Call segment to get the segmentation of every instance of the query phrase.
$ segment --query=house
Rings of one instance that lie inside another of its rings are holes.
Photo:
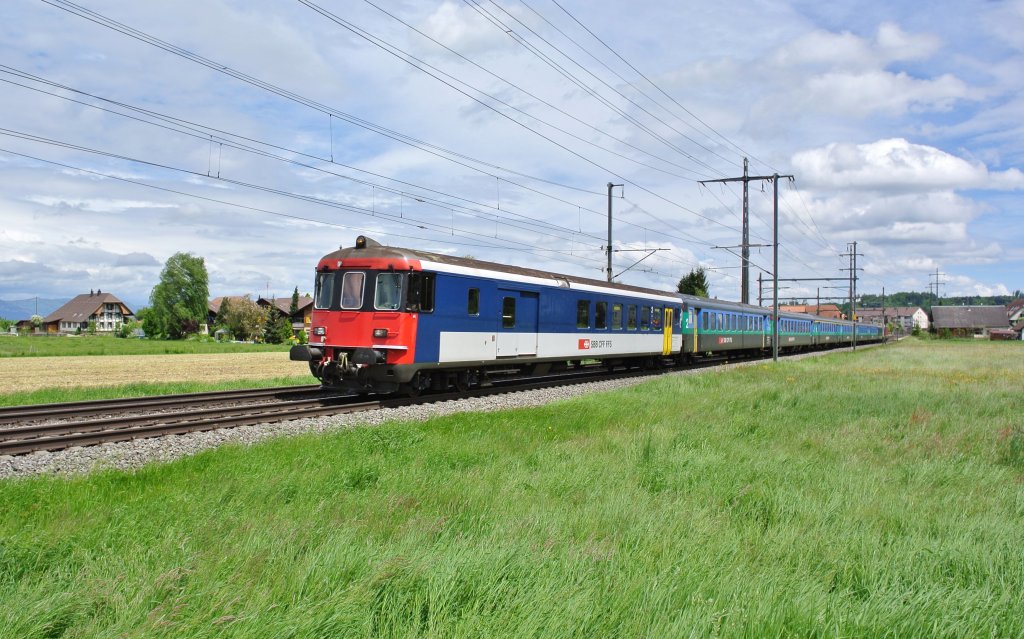
[[[288,317],[290,322],[293,333],[297,336],[302,330],[307,330],[311,322],[311,315],[313,308],[313,298],[309,296],[300,296],[298,300],[298,308],[295,313],[291,313],[291,305],[292,297],[287,297],[268,300],[262,297],[257,300],[257,304],[271,310],[271,312],[276,312]]]
[[[1024,319],[1022,319],[1012,326],[1012,330],[1016,332],[1018,339],[1024,340]]]
[[[1024,298],[1019,298],[1006,305],[1009,322],[1012,324],[1016,324],[1019,320],[1024,320]]]
[[[96,333],[112,333],[120,328],[123,323],[134,320],[134,315],[127,305],[112,294],[97,290],[84,294],[80,294],[43,319],[43,330],[49,334],[61,334],[74,333],[87,330],[91,322],[95,322]]]
[[[988,339],[991,329],[1008,329],[1010,325],[1005,306],[933,306],[932,311],[932,326],[939,331],[947,329],[951,331],[953,335],[962,337],[973,336]]]
[[[779,305],[780,312],[788,312],[803,313],[817,315],[824,318],[837,319],[845,319],[845,317],[837,305],[833,304],[828,304],[814,305],[809,304],[805,305]]]
[[[235,296],[224,296],[216,297],[208,301],[208,307],[207,322],[208,326],[213,327],[216,323],[216,319],[224,300],[228,300],[232,302],[240,301],[246,299],[251,299],[249,295],[237,295]]]
[[[880,308],[863,308],[857,310],[858,322],[869,323],[880,326],[884,324],[894,324],[907,333],[911,332],[916,326],[922,330],[928,330],[930,323],[928,315],[921,307],[884,307]]]

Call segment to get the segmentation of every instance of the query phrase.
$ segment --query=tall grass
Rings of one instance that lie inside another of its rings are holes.
[[[230,447],[131,474],[104,472],[76,479],[41,478],[0,483],[0,633],[13,637],[137,637],[504,636],[513,637],[694,636],[1018,636],[1024,633],[1024,468],[1020,456],[1022,348],[1018,345],[911,342],[894,347],[694,376],[668,377],[630,389],[527,410],[471,414],[269,442],[250,448]]]

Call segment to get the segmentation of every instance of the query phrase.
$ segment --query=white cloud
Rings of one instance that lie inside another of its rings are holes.
[[[160,202],[128,200],[106,199],[68,198],[39,195],[30,195],[24,199],[28,201],[50,207],[68,207],[92,212],[109,213],[117,213],[124,212],[134,209],[164,209],[177,208],[178,205]]]
[[[931,146],[913,144],[902,138],[893,138],[865,144],[832,143],[820,148],[798,152],[793,157],[793,165],[803,181],[814,188],[823,187],[835,189],[869,189],[889,191],[917,191],[963,189],[1024,189],[1024,173],[1017,169],[991,173],[982,163],[973,163]]]

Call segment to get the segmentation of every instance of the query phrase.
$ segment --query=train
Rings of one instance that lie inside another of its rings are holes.
[[[314,300],[308,343],[291,347],[290,360],[308,362],[310,371],[324,386],[341,392],[416,395],[425,391],[464,391],[507,375],[542,375],[598,363],[608,368],[654,368],[681,365],[721,355],[749,356],[772,351],[772,309],[411,249],[385,246],[361,234],[353,245],[324,255],[316,265]],[[783,311],[779,313],[778,350],[785,352],[842,346],[853,342],[875,342],[885,338],[880,327]]]

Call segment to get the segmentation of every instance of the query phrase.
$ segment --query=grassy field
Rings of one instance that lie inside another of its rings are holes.
[[[179,389],[186,385],[191,391],[213,390],[216,385],[229,382],[290,377],[297,383],[315,383],[315,379],[309,372],[308,363],[290,361],[286,352],[255,352],[243,353],[67,357],[0,358],[0,405],[91,399],[136,395],[144,389],[158,390],[161,385],[171,385]]]
[[[121,339],[110,336],[62,336],[44,337],[40,336],[0,337],[0,358],[9,357],[38,357],[94,355],[149,355],[172,354],[239,353],[287,351],[291,346],[284,345],[204,342],[182,340]]]
[[[268,442],[252,448],[226,448],[131,474],[105,472],[78,479],[45,478],[0,482],[0,634],[9,637],[580,637],[781,636],[908,637],[1021,636],[1024,632],[1024,351],[1021,344],[912,341],[896,346],[692,376],[673,376],[617,392],[526,410],[476,414]]]

